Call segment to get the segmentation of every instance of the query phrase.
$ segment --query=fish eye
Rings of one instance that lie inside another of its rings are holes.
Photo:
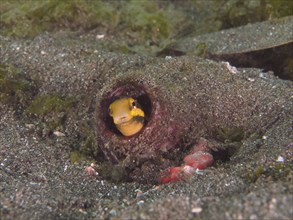
[[[137,101],[135,99],[131,104],[132,109],[137,107]]]

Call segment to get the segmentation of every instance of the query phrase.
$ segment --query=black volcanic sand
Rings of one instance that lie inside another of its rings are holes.
[[[18,69],[28,83],[34,84],[31,92],[27,89],[18,89],[18,93],[8,92],[4,93],[11,98],[1,102],[0,133],[0,219],[156,219],[293,219],[293,209],[292,158],[293,152],[292,129],[292,100],[286,98],[287,102],[281,102],[284,109],[266,128],[261,134],[254,133],[242,140],[241,145],[236,151],[228,152],[229,158],[216,160],[214,166],[204,171],[203,175],[196,175],[186,182],[166,185],[154,188],[152,184],[143,184],[123,182],[115,183],[105,180],[102,176],[92,177],[84,172],[84,168],[92,161],[86,158],[78,163],[73,163],[71,153],[75,149],[84,144],[84,139],[96,125],[94,119],[95,94],[99,93],[96,88],[100,88],[107,83],[107,74],[120,74],[130,69],[143,71],[146,65],[155,67],[165,59],[137,56],[119,55],[112,53],[103,53],[94,43],[75,40],[57,39],[45,33],[31,41],[23,41],[0,37],[1,61],[6,70],[8,65]],[[46,112],[36,113],[28,107],[35,96],[54,94],[73,98],[75,105],[60,113],[64,119],[60,125],[51,127],[47,124],[55,117]],[[277,98],[284,97],[284,90],[292,98],[292,82],[278,79],[270,73],[263,73],[258,69],[238,69],[238,74],[252,83],[262,80],[267,81],[276,89],[271,95]],[[202,63],[227,73],[225,64],[212,61],[185,57],[186,60]],[[172,58],[175,66],[183,58]],[[226,91],[228,83],[219,89]],[[103,160],[98,151],[96,158]],[[58,134],[53,131],[59,131],[66,136]],[[264,120],[271,122],[271,117]]]

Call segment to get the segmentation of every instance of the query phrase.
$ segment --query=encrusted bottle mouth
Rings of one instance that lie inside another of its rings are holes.
[[[100,131],[109,135],[115,135],[122,138],[123,136],[116,127],[113,121],[113,119],[109,114],[109,108],[110,104],[114,102],[114,101],[123,97],[130,97],[136,100],[140,105],[145,114],[145,121],[144,127],[146,127],[150,120],[151,120],[154,106],[155,100],[153,100],[154,97],[146,87],[136,82],[125,82],[123,83],[118,83],[111,89],[102,96],[102,98],[98,104],[99,111],[98,112],[98,126],[100,127]]]

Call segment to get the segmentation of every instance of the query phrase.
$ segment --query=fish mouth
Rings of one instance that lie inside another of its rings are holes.
[[[132,119],[127,119],[121,118],[123,119],[119,118],[121,119],[116,119],[117,123],[114,124],[121,126],[125,126],[129,124],[134,121],[133,117]]]

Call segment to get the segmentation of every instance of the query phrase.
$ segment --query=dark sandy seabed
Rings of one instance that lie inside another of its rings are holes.
[[[45,33],[31,40],[16,40],[12,38],[0,37],[1,54],[2,70],[17,69],[26,76],[21,80],[34,84],[19,90],[22,95],[14,94],[10,96],[19,107],[7,101],[0,105],[0,219],[293,219],[293,209],[292,158],[293,152],[292,129],[292,82],[277,78],[271,73],[264,73],[259,69],[239,68],[237,73],[252,83],[263,80],[280,89],[280,94],[277,89],[271,96],[283,98],[283,112],[260,134],[252,134],[241,141],[241,146],[234,152],[230,153],[228,159],[216,160],[215,165],[204,171],[202,175],[196,175],[186,182],[170,184],[155,188],[152,184],[144,184],[133,182],[114,182],[105,180],[102,176],[92,177],[84,172],[84,168],[90,164],[89,158],[73,164],[72,150],[87,140],[81,135],[84,128],[85,135],[94,134],[95,125],[94,116],[95,96],[107,81],[107,72],[112,74],[138,69],[143,72],[146,65],[155,67],[161,62],[166,62],[164,58],[151,58],[135,55],[120,55],[113,53],[103,53],[93,41],[82,39],[64,39]],[[54,119],[54,115],[35,111],[28,107],[30,100],[26,96],[57,94],[63,97],[74,97],[74,114],[64,109],[56,114],[67,114],[62,124],[48,128],[47,122]],[[202,59],[193,60],[227,73],[226,64]],[[193,57],[172,58],[173,65],[181,63],[182,58],[191,61]],[[96,158],[101,158],[99,151]]]

